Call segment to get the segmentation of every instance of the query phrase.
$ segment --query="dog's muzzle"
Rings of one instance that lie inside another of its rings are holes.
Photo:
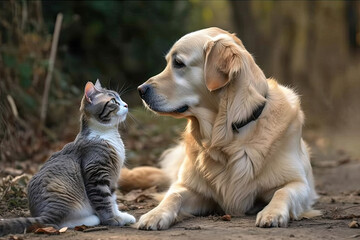
[[[150,84],[146,84],[144,83],[137,88],[140,96],[149,107],[151,109],[157,112],[164,113],[182,113],[186,112],[189,108],[189,106],[187,105],[180,106],[176,108],[172,108],[168,109],[163,107],[164,106],[159,105],[159,102],[162,102],[162,99],[158,97],[155,96],[157,96],[154,90]]]
[[[151,92],[149,91],[150,89],[150,85],[146,84],[141,84],[143,85],[140,85],[137,89],[141,98],[146,101],[146,99],[147,93]]]

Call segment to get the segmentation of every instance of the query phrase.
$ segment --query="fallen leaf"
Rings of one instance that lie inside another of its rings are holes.
[[[22,237],[14,236],[10,236],[8,240],[23,240],[23,238]]]
[[[148,195],[142,195],[144,194],[140,195],[138,198],[137,197],[135,201],[138,203],[144,202],[146,199],[152,199],[152,197]]]
[[[62,233],[66,232],[68,228],[69,227],[64,227],[60,229],[59,232]]]
[[[46,227],[44,228],[40,228],[36,229],[34,233],[39,234],[44,234],[55,235],[59,235],[60,233],[59,231],[52,227]]]
[[[132,202],[130,201],[140,202],[144,201],[146,199],[152,199],[154,194],[157,192],[156,186],[143,190],[139,190],[141,189],[133,190],[124,195],[120,196],[118,196],[118,199],[123,201]]]
[[[29,181],[29,178],[30,180],[32,176],[29,174],[23,174],[19,176],[16,176],[12,181],[13,184],[18,182],[22,180],[27,181]]]
[[[24,172],[21,170],[9,167],[8,167],[4,169],[3,172],[8,175],[17,176],[22,174]]]
[[[29,233],[35,232],[36,230],[40,228],[44,228],[45,226],[41,224],[36,223],[32,225],[27,228],[26,232]]]
[[[74,230],[77,231],[83,231],[89,228],[89,227],[85,225],[80,225],[82,226],[75,226]]]
[[[231,221],[231,215],[227,215],[229,214],[221,216],[221,220],[226,221]]]
[[[353,221],[348,224],[349,228],[359,228],[360,226],[358,222],[357,221]]]

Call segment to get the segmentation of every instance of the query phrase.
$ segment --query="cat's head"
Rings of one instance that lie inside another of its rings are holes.
[[[81,104],[80,110],[84,115],[87,121],[93,124],[100,126],[108,127],[117,126],[121,122],[125,120],[128,112],[128,105],[122,100],[117,92],[103,88],[102,88],[99,80],[97,80],[95,85],[91,82],[87,83],[84,90],[84,95]]]

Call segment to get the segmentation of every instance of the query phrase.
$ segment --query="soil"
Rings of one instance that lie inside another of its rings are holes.
[[[313,150],[312,162],[316,185],[319,198],[314,208],[323,211],[323,216],[311,219],[305,219],[298,221],[290,221],[288,228],[255,228],[255,216],[237,217],[231,217],[230,222],[228,217],[216,216],[193,217],[176,224],[168,230],[160,231],[143,231],[128,227],[110,227],[100,231],[82,232],[69,229],[59,235],[52,235],[31,233],[6,236],[0,239],[68,239],[93,240],[104,239],[210,239],[340,239],[360,239],[360,231],[359,224],[353,224],[354,228],[350,228],[349,224],[353,221],[360,223],[360,160],[354,156],[350,156],[345,150],[335,148],[319,137],[311,133],[305,135]],[[26,199],[21,190],[25,185],[28,176],[24,176],[13,184],[13,188],[8,189],[10,197],[4,196],[0,203],[0,217],[6,218],[24,216],[29,216],[29,212],[26,207]],[[131,213],[138,219],[143,214],[155,207],[157,203],[151,198],[151,194],[157,191],[153,188],[144,191],[140,190],[135,190],[127,194],[118,192],[118,200],[120,209]],[[16,175],[17,173],[8,169],[7,175]],[[7,182],[3,180],[3,189]],[[11,199],[18,199],[10,204]],[[0,191],[0,198],[3,196]]]

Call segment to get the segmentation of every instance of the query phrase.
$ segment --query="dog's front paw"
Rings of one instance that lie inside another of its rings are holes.
[[[287,226],[289,219],[289,212],[287,208],[283,208],[279,207],[280,208],[275,208],[270,206],[266,206],[262,211],[257,214],[256,222],[256,226],[259,227],[287,227]]]
[[[158,209],[157,210],[156,208],[151,211],[141,216],[136,226],[138,229],[143,230],[161,230],[168,229],[173,222],[174,224],[174,222],[176,218],[176,213],[171,212]]]

